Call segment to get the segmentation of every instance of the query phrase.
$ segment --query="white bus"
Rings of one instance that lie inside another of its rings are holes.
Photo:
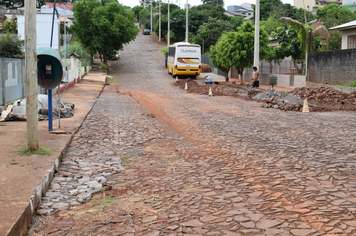
[[[193,44],[182,42],[179,43],[176,43],[168,47],[167,58],[167,65],[168,73],[171,74],[174,79],[177,76],[182,75],[187,76],[195,79],[197,75],[200,75],[201,65],[201,46],[197,44]]]

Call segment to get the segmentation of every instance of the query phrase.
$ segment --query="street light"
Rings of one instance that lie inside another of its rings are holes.
[[[170,44],[170,5],[169,0],[168,1],[168,34],[167,45],[169,48]]]
[[[188,42],[188,0],[186,2],[186,42]]]
[[[256,0],[255,13],[255,35],[254,52],[254,66],[259,67],[259,29],[260,13],[259,4],[259,0]]]

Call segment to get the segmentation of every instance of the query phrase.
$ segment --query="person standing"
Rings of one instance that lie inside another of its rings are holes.
[[[254,66],[253,69],[254,73],[253,71],[252,86],[252,88],[259,88],[259,77],[260,73],[258,71],[256,66]]]

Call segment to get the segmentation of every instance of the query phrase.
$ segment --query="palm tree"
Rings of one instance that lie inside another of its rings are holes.
[[[298,37],[301,42],[301,50],[303,53],[303,58],[305,58],[305,55],[314,51],[314,41],[315,37],[322,33],[326,36],[327,44],[327,49],[328,51],[330,35],[328,29],[323,25],[318,26],[317,28],[313,30],[313,24],[311,23],[306,23],[304,24],[288,17],[280,17],[279,22],[288,24],[289,25],[294,29],[298,31]]]
[[[303,62],[306,60],[306,55],[314,51],[314,38],[322,33],[326,36],[327,43],[326,41],[327,51],[329,48],[329,43],[330,35],[327,28],[323,25],[318,26],[318,27],[313,30],[313,25],[314,24],[305,22],[305,24],[295,20],[288,17],[281,17],[279,20],[280,23],[286,23],[292,28],[298,31],[298,38],[301,42],[302,59],[303,58],[304,58]],[[303,64],[302,62],[302,67],[300,70],[297,66],[296,61],[294,61],[295,67],[298,71],[298,74],[301,74],[303,70],[304,62]]]

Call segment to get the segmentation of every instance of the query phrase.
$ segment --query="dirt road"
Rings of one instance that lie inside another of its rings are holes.
[[[108,189],[97,194],[89,202],[47,215],[36,217],[30,235],[77,235],[299,235],[356,235],[356,177],[355,162],[356,113],[302,113],[286,112],[274,109],[262,109],[258,103],[237,98],[189,94],[173,85],[174,79],[167,74],[160,48],[151,37],[140,34],[136,40],[125,47],[118,61],[112,63],[114,78],[104,91],[77,135],[63,161],[68,164],[78,157],[85,163],[86,157],[99,163],[102,158],[106,160],[105,165],[109,165],[107,159],[121,157],[121,165],[117,162],[111,165],[120,171],[114,174],[107,174],[105,184]],[[73,178],[89,178],[95,168],[94,163]],[[69,185],[61,185],[61,170],[56,183],[62,188]],[[78,169],[81,164],[72,163]],[[51,201],[62,201],[58,198]]]

